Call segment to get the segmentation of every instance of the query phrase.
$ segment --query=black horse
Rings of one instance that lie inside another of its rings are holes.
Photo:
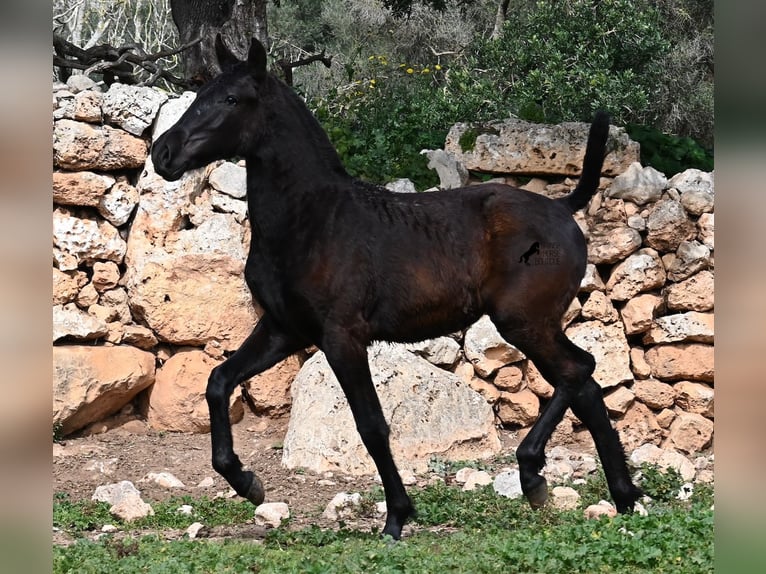
[[[593,357],[566,338],[561,328],[561,317],[576,294],[586,266],[586,242],[572,214],[585,206],[597,188],[609,129],[608,115],[598,112],[591,127],[581,177],[574,192],[557,200],[496,183],[430,193],[397,194],[350,177],[318,122],[291,88],[266,71],[266,51],[253,39],[247,61],[238,61],[218,39],[217,50],[224,72],[204,86],[180,120],[154,143],[152,157],[157,174],[174,181],[187,171],[223,158],[245,157],[247,166],[247,197],[252,236],[244,279],[265,313],[239,349],[211,373],[206,392],[210,413],[213,466],[240,495],[259,505],[265,497],[260,479],[244,469],[233,447],[228,411],[229,397],[238,384],[312,344],[323,351],[346,396],[360,434],[381,476],[388,507],[384,533],[400,539],[403,524],[415,513],[389,449],[389,430],[371,379],[366,350],[371,341],[413,342],[463,329],[487,313],[505,339],[525,353],[556,391],[517,451],[523,492],[533,508],[547,500],[547,483],[539,473],[545,462],[544,447],[569,406],[590,432],[600,455],[611,494],[619,511],[628,512],[642,493],[631,481],[619,437],[608,419],[601,389],[591,376],[595,366]],[[517,256],[535,242],[554,242],[562,248],[557,265],[519,266]]]

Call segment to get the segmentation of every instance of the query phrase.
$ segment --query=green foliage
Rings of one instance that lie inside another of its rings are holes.
[[[562,1],[540,0],[531,8],[511,10],[500,37],[493,39],[476,36],[458,56],[422,64],[395,63],[396,55],[371,55],[345,64],[350,84],[309,100],[351,173],[379,184],[402,176],[412,179],[419,190],[439,183],[435,173],[427,169],[427,160],[419,151],[441,147],[449,127],[456,122],[480,123],[513,115],[535,122],[590,121],[596,109],[609,110],[614,124],[652,124],[657,114],[654,104],[661,93],[670,43],[664,33],[659,10],[649,0],[566,0]],[[671,174],[688,167],[710,168],[712,156],[690,139],[667,136],[660,142],[648,127],[642,133],[646,161]],[[464,150],[472,149],[476,135],[469,130],[459,142]]]
[[[639,485],[646,495],[655,500],[664,501],[669,501],[675,498],[681,488],[683,481],[678,471],[672,468],[662,470],[652,465],[644,464],[640,466],[641,479]]]
[[[54,497],[53,514],[53,526],[64,530],[78,532],[93,530],[114,521],[109,512],[109,505],[103,502],[87,501],[71,501],[65,493],[56,493]]]
[[[628,133],[632,139],[640,143],[641,149],[641,164],[647,166],[651,166],[665,174],[668,178],[688,168],[695,168],[704,171],[712,171],[714,167],[714,159],[712,151],[705,150],[695,141],[688,137],[681,137],[664,134],[652,127],[632,124],[625,127]]]
[[[138,529],[147,528],[185,528],[198,521],[210,526],[235,524],[245,522],[252,518],[253,508],[249,502],[241,500],[199,498],[194,500],[189,495],[180,497],[173,497],[165,501],[152,504],[154,514],[131,522],[129,527]],[[105,524],[112,524],[118,526],[126,526],[124,522],[109,513],[109,504],[95,501],[70,501],[66,494],[58,493],[54,496],[53,515],[53,525],[69,532],[74,533],[98,529]],[[194,509],[191,515],[181,514],[178,509],[183,504],[191,505]]]
[[[649,105],[662,76],[660,60],[669,49],[669,43],[663,38],[657,12],[649,1],[641,0],[607,0],[596,2],[592,0],[540,0],[531,11],[514,11],[510,13],[500,37],[480,44],[476,55],[477,67],[490,69],[496,77],[499,91],[507,97],[510,105],[520,117],[534,121],[556,122],[567,121],[589,121],[596,109],[606,109],[616,124],[646,120]]]
[[[355,573],[359,572],[492,573],[503,571],[561,573],[627,572],[693,574],[713,571],[713,513],[709,505],[698,503],[653,504],[649,516],[629,515],[586,521],[581,511],[531,510],[525,501],[502,498],[487,488],[465,493],[459,488],[439,484],[412,491],[419,514],[414,532],[398,544],[376,533],[348,529],[328,530],[312,526],[299,530],[280,527],[269,532],[262,544],[233,539],[222,542],[203,540],[167,540],[157,535],[120,539],[106,535],[97,542],[82,539],[69,546],[53,548],[53,572],[121,574],[138,572],[167,573],[280,572]]]
[[[463,152],[471,151],[474,149],[477,137],[479,136],[479,131],[475,128],[471,127],[471,128],[466,129],[460,137],[458,142],[460,147]]]
[[[401,177],[410,178],[421,189],[438,184],[436,173],[427,168],[427,158],[419,153],[423,149],[441,148],[449,126],[444,120],[443,101],[431,99],[435,88],[443,79],[442,66],[431,65],[394,64],[389,62],[387,56],[369,56],[369,76],[353,82],[343,90],[332,90],[326,97],[315,99],[310,105],[327,132],[350,173],[365,180],[382,183]]]

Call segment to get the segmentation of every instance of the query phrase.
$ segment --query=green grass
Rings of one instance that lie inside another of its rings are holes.
[[[319,572],[323,573],[432,572],[481,572],[598,573],[623,572],[652,573],[670,572],[682,574],[713,571],[713,532],[712,489],[697,487],[691,499],[683,502],[672,497],[652,503],[649,516],[632,515],[586,521],[581,510],[563,512],[548,508],[534,512],[522,499],[512,500],[497,496],[490,486],[469,493],[441,483],[411,491],[418,511],[417,531],[396,544],[376,533],[349,529],[327,530],[314,526],[297,530],[283,527],[270,531],[264,541],[165,540],[156,535],[119,540],[108,535],[94,543],[83,536],[99,528],[104,518],[97,505],[72,503],[62,498],[54,502],[54,522],[78,539],[73,546],[53,548],[53,573],[120,573]],[[155,505],[155,516],[143,526],[155,528],[178,528],[197,520],[209,525],[248,522],[253,508],[232,500],[177,500]],[[585,498],[607,497],[598,481],[577,487]],[[181,503],[193,504],[196,515],[180,520],[174,510]],[[644,479],[664,487],[675,477],[644,472]],[[379,487],[363,496],[371,502],[383,497]],[[367,505],[362,505],[363,513],[371,512]],[[107,513],[107,522],[117,524]]]

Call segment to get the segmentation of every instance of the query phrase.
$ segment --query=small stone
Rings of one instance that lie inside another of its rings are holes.
[[[635,400],[635,394],[623,386],[619,386],[618,388],[604,397],[605,404],[610,415],[614,417],[619,417],[624,415]]]
[[[577,491],[570,487],[556,486],[551,490],[552,503],[553,507],[563,511],[576,509],[579,506],[581,498]]]
[[[663,190],[667,185],[667,180],[662,173],[651,167],[642,167],[640,163],[634,161],[626,171],[615,177],[605,196],[613,198],[618,198],[642,205],[659,200]]]
[[[690,460],[682,454],[676,451],[663,449],[653,444],[643,444],[632,452],[629,458],[631,464],[637,467],[646,464],[655,465],[664,470],[668,469],[672,469],[678,472],[683,480],[688,481],[693,479],[696,471]]]
[[[455,481],[460,484],[467,483],[468,478],[474,473],[478,471],[474,468],[468,467],[463,467],[457,471],[455,477]]]
[[[211,477],[206,477],[197,484],[197,488],[210,488],[214,486],[215,482],[213,478]]]
[[[282,521],[290,517],[289,509],[287,504],[283,502],[273,502],[271,503],[264,503],[258,506],[255,510],[255,515],[256,521],[269,525],[275,528],[279,527]]]
[[[336,495],[327,505],[322,515],[325,518],[331,520],[339,520],[353,515],[361,502],[361,494],[357,493],[350,494],[342,492]]]
[[[515,365],[512,365],[503,367],[498,370],[494,379],[494,385],[500,390],[508,392],[517,392],[522,389],[523,375],[522,369]]]
[[[130,494],[124,497],[117,503],[112,506],[109,510],[111,514],[127,522],[130,522],[148,516],[154,515],[154,511],[151,505],[145,502],[138,495]]]
[[[635,381],[632,389],[635,396],[638,400],[653,409],[657,410],[672,407],[675,401],[675,393],[673,388],[670,384],[659,381],[655,379],[648,378],[648,379]]]
[[[488,485],[493,483],[492,477],[488,473],[484,471],[477,471],[471,474],[470,474],[463,487],[463,491],[470,491],[474,490],[478,487]]]
[[[649,377],[651,373],[651,368],[645,360],[643,348],[633,347],[630,350],[630,354],[631,370],[637,379],[645,379]]]
[[[611,518],[614,518],[617,514],[617,510],[613,505],[606,501],[601,501],[597,504],[588,506],[584,512],[585,519],[598,519],[604,516]]]
[[[153,482],[159,486],[166,488],[182,488],[186,486],[177,478],[172,474],[168,472],[158,472],[160,473],[149,472],[143,481]]]
[[[194,539],[198,537],[201,531],[205,528],[203,524],[199,522],[195,522],[187,528],[185,532],[189,539]]]
[[[693,413],[681,413],[673,422],[670,427],[667,441],[668,445],[682,452],[690,454],[701,451],[711,444],[714,428],[713,422],[699,414]]]
[[[594,263],[588,263],[582,280],[580,286],[580,291],[591,292],[595,290],[599,290],[603,291],[605,289],[605,285]]]
[[[210,173],[208,180],[210,184],[213,188],[234,198],[241,199],[246,196],[246,169],[230,162],[224,162]]]
[[[498,474],[493,481],[493,490],[499,495],[513,499],[521,497],[523,494],[520,481],[520,473],[518,469],[509,469]]]

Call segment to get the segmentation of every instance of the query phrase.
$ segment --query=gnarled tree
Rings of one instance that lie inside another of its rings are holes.
[[[194,84],[201,84],[218,74],[221,70],[215,54],[215,37],[220,33],[225,43],[234,54],[244,60],[252,37],[256,37],[263,45],[268,46],[267,14],[266,16],[267,0],[170,0],[172,18],[178,30],[181,44],[186,44],[199,38],[200,42],[181,54],[184,75]]]

